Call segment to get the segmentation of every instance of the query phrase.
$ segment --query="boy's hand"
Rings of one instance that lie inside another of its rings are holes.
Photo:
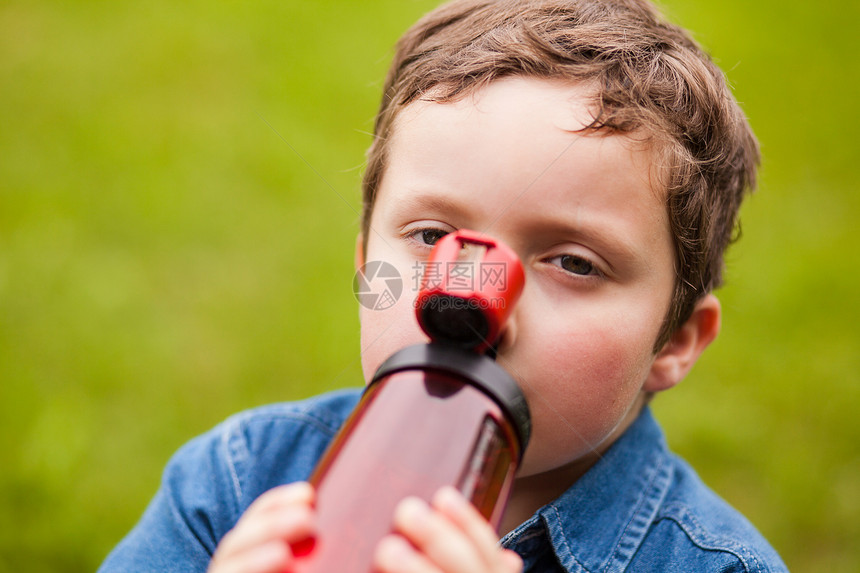
[[[293,559],[293,547],[298,543],[309,539],[315,534],[315,520],[313,507],[314,491],[308,482],[300,482],[274,488],[265,493],[252,503],[231,531],[226,534],[219,544],[209,565],[208,573],[279,573],[288,568]]]
[[[440,490],[434,498],[431,507],[417,498],[408,498],[399,504],[395,512],[394,525],[400,535],[390,535],[382,539],[377,548],[374,564],[381,573],[520,573],[523,567],[522,560],[513,552],[499,547],[497,535],[491,526],[469,502],[455,489],[447,487]]]

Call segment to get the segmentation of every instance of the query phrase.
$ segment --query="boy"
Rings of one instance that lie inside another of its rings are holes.
[[[473,508],[451,489],[441,490],[430,506],[416,499],[403,500],[394,517],[396,532],[378,545],[375,566],[382,572],[647,571],[785,571],[785,565],[749,523],[707,489],[688,466],[669,452],[646,405],[654,394],[678,384],[719,331],[720,306],[711,291],[720,284],[723,252],[729,244],[743,194],[753,185],[758,153],[756,141],[717,69],[683,31],[664,22],[644,0],[458,0],[427,15],[401,39],[386,85],[364,181],[364,215],[355,264],[384,259],[407,276],[441,236],[462,227],[495,235],[516,250],[526,270],[526,288],[496,348],[497,360],[520,382],[532,410],[533,432],[502,527],[502,542]],[[288,572],[294,546],[314,534],[313,491],[303,482],[357,399],[356,392],[340,392],[301,403],[265,407],[236,417],[182,449],[167,467],[162,487],[140,523],[104,563],[105,571]],[[366,379],[393,351],[425,339],[413,317],[412,297],[403,297],[390,310],[361,310],[362,360]]]

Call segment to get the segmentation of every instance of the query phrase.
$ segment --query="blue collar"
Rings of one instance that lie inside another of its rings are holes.
[[[670,487],[673,465],[662,432],[647,406],[634,422],[596,464],[560,497],[543,507],[530,519],[504,537],[501,543],[506,547],[516,549],[524,555],[528,570],[529,554],[546,554],[546,542],[550,544],[558,561],[567,571],[592,571],[625,570],[643,539]]]

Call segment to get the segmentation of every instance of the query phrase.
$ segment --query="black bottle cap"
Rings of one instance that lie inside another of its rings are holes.
[[[490,336],[490,323],[485,312],[472,301],[445,294],[436,294],[425,298],[420,308],[419,321],[422,328],[432,340],[445,342],[470,350],[485,346]]]
[[[529,441],[531,430],[530,412],[524,395],[513,377],[501,366],[486,356],[448,344],[436,342],[407,347],[393,354],[376,371],[371,384],[393,373],[409,370],[433,370],[456,376],[481,390],[496,402],[513,423],[520,445],[521,457]]]

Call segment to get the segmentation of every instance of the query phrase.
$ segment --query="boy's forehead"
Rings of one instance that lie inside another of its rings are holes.
[[[480,155],[482,150],[489,154],[508,145],[521,145],[524,140],[527,147],[537,147],[545,144],[547,138],[560,135],[573,144],[577,137],[586,137],[601,140],[609,138],[634,160],[645,184],[652,190],[661,202],[665,200],[667,171],[661,147],[644,130],[622,133],[606,128],[592,129],[597,112],[594,86],[584,82],[514,76],[496,80],[452,101],[437,101],[432,92],[427,97],[409,104],[401,109],[393,124],[388,143],[393,144],[389,167],[397,168],[399,140],[409,148],[418,147],[409,144],[420,142],[429,155],[434,149],[450,152],[452,160],[457,160],[456,150],[447,148],[443,135],[447,129],[455,129],[466,126],[479,132],[493,133],[497,136],[477,139],[469,154]]]
[[[599,109],[596,99],[596,88],[587,82],[576,82],[559,79],[534,78],[525,76],[510,76],[495,80],[453,98],[445,98],[443,89],[431,90],[426,96],[407,105],[401,109],[394,121],[395,131],[407,129],[410,118],[429,109],[438,109],[439,104],[446,106],[453,114],[465,108],[476,114],[482,114],[497,121],[499,117],[494,113],[500,111],[522,110],[549,118],[557,128],[567,131],[583,130],[593,122]]]

